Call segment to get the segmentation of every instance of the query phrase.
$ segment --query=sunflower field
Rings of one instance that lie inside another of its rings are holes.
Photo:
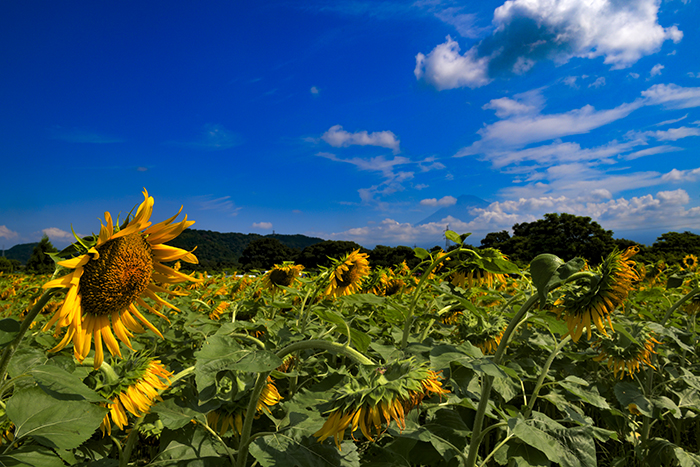
[[[414,248],[418,267],[374,268],[359,250],[333,260],[332,266],[311,271],[289,262],[257,274],[228,276],[183,272],[197,260],[196,253],[166,245],[193,222],[172,218],[152,224],[153,198],[144,190],[144,199],[134,215],[121,222],[106,212],[98,234],[83,238],[55,256],[56,270],[52,276],[0,274],[0,465],[48,467],[209,466],[351,467],[598,466],[700,466],[700,365],[697,322],[700,309],[700,273],[695,256],[689,254],[680,265],[636,263],[636,247],[614,251],[593,268],[584,258],[561,258],[544,253],[521,269],[496,250],[470,248],[456,232],[445,233],[458,247],[446,252]]]

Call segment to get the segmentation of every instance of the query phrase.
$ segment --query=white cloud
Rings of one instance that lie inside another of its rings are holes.
[[[587,105],[581,108],[558,114],[543,114],[520,116],[501,120],[486,126],[477,132],[482,138],[470,146],[462,149],[454,157],[460,157],[482,153],[489,153],[499,149],[522,147],[529,144],[563,137],[571,135],[587,133],[594,129],[625,117],[642,105],[642,101],[636,101],[632,103],[626,103],[612,109],[597,111],[594,107]]]
[[[651,105],[664,105],[666,108],[677,109],[700,107],[700,87],[685,88],[674,84],[657,84],[642,92],[642,95],[647,99],[647,103]]]
[[[370,146],[377,146],[392,149],[395,155],[400,152],[399,146],[400,142],[392,131],[382,131],[370,133],[363,131],[352,133],[345,131],[341,125],[334,125],[329,130],[324,133],[321,137],[325,142],[334,147],[347,147],[351,145]]]
[[[424,199],[420,201],[420,205],[424,206],[439,207],[445,207],[454,205],[458,200],[454,197],[449,195],[439,199],[434,198]]]
[[[440,90],[461,87],[476,88],[489,83],[493,77],[501,73],[524,73],[533,67],[537,61],[548,59],[562,64],[575,57],[590,58],[604,57],[604,63],[616,69],[629,67],[643,57],[657,52],[665,41],[679,42],[684,34],[675,26],[664,28],[658,22],[659,0],[639,0],[627,1],[601,0],[584,2],[572,0],[508,0],[494,11],[492,24],[495,28],[493,34],[460,56],[459,45],[448,36],[447,41],[436,46],[427,56],[421,53],[417,54],[415,73],[417,79],[423,79]]]
[[[319,89],[315,86],[312,86],[310,89],[310,93],[314,95],[318,95],[320,93]]]
[[[421,53],[416,54],[416,66],[413,72],[418,80],[422,79],[440,90],[462,87],[476,88],[486,85],[491,81],[488,76],[488,64],[489,60],[487,57],[477,58],[477,51],[475,47],[460,55],[460,48],[457,42],[448,37],[446,42],[435,47],[427,56]]]
[[[69,232],[53,227],[42,229],[42,233],[52,240],[73,240],[74,236]]]
[[[231,196],[215,197],[212,195],[201,195],[193,197],[190,204],[197,205],[200,210],[211,210],[226,213],[235,217],[242,208],[236,206]]]
[[[662,70],[666,67],[663,66],[665,65],[657,64],[651,69],[650,73],[650,77],[654,77],[660,75]]]
[[[496,116],[502,119],[520,115],[532,115],[540,112],[544,106],[545,102],[540,89],[537,89],[514,95],[513,99],[506,97],[491,100],[486,104],[482,106],[482,109],[488,109],[495,110]]]
[[[676,123],[685,119],[688,117],[688,114],[687,114],[682,117],[675,119],[668,120],[655,124],[655,126],[661,126]]]
[[[273,224],[270,222],[258,222],[252,224],[252,227],[257,229],[268,230],[272,228]]]
[[[676,141],[680,139],[692,136],[700,136],[700,128],[683,127],[673,128],[667,130],[649,131],[629,134],[642,138],[652,137],[660,141]]]
[[[623,160],[633,160],[641,157],[683,150],[683,148],[667,145],[658,146],[637,151],[623,156]]]
[[[420,225],[399,222],[392,219],[386,219],[377,225],[369,225],[331,234],[330,238],[352,240],[365,245],[371,242],[384,244],[423,245],[439,245],[444,243],[443,232],[448,223],[451,229],[460,233],[471,232],[476,240],[481,238],[487,233],[510,229],[515,223],[532,222],[543,217],[545,213],[555,212],[590,217],[608,229],[619,231],[647,230],[657,226],[662,232],[677,229],[700,228],[700,207],[686,207],[690,201],[690,196],[684,190],[664,191],[628,199],[623,197],[613,199],[609,193],[602,189],[587,196],[577,197],[558,196],[524,197],[493,203],[486,208],[474,210],[478,216],[468,223],[452,217],[448,217],[438,222]]]
[[[700,178],[700,168],[689,170],[678,170],[674,168],[669,172],[663,175],[662,178],[663,181],[672,182],[694,182]]]
[[[631,72],[627,75],[630,77],[634,79],[637,79],[641,76],[637,73]]]
[[[12,239],[18,236],[19,235],[18,233],[11,230],[4,225],[0,225],[0,238]]]
[[[591,87],[598,88],[602,86],[605,86],[606,82],[605,78],[603,77],[598,77],[593,83],[589,84],[589,88]]]
[[[576,83],[578,77],[574,76],[569,76],[563,79],[564,84],[565,84],[573,88],[578,88],[578,86]]]
[[[471,38],[476,38],[483,34],[488,28],[480,27],[476,26],[477,15],[469,13],[462,13],[463,9],[458,7],[448,7],[434,13],[437,18],[446,23],[453,26],[462,37]]]

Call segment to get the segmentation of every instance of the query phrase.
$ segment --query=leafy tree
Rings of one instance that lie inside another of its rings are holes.
[[[648,249],[649,260],[654,261],[662,259],[669,264],[677,264],[681,263],[684,257],[691,254],[700,257],[700,235],[687,231],[683,233],[671,232],[665,233],[658,237],[656,242]]]
[[[487,235],[481,242],[481,247],[486,247],[499,249],[512,260],[523,264],[527,264],[538,255],[544,253],[554,254],[566,260],[578,256],[586,259],[592,264],[597,264],[609,253],[615,248],[616,244],[612,231],[603,229],[597,222],[592,221],[590,217],[585,217],[564,213],[547,213],[542,219],[529,223],[514,224],[512,237],[505,231]]]
[[[307,247],[302,250],[297,259],[297,262],[303,265],[307,269],[315,269],[320,266],[327,267],[331,265],[331,258],[336,259],[340,258],[346,254],[359,249],[361,253],[369,253],[371,252],[355,242],[349,241],[339,241],[327,240]]]
[[[265,237],[250,242],[243,251],[239,261],[243,266],[244,270],[258,269],[263,270],[269,270],[276,264],[281,264],[285,261],[294,261],[298,253],[298,251],[287,246],[275,238]]]
[[[0,272],[6,272],[10,273],[18,270],[21,264],[19,261],[13,259],[9,259],[1,255],[0,260]]]
[[[27,272],[38,274],[43,274],[52,273],[55,268],[55,264],[51,257],[45,253],[54,253],[58,251],[52,244],[47,236],[44,235],[38,245],[34,249],[27,263],[26,268]]]
[[[420,261],[415,255],[412,249],[406,246],[391,247],[382,245],[377,245],[369,254],[369,258],[370,264],[374,267],[393,267],[405,261],[410,269],[417,265]]]

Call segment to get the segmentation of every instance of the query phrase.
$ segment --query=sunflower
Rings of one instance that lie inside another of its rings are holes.
[[[364,253],[360,253],[359,249],[346,254],[341,260],[335,260],[330,273],[330,281],[325,293],[326,296],[331,296],[335,297],[353,294],[360,290],[363,279],[369,275],[370,269],[368,259],[368,255]]]
[[[500,344],[504,332],[507,326],[507,322],[503,316],[493,314],[482,319],[473,317],[470,319],[463,315],[458,318],[458,331],[460,336],[465,340],[478,347],[484,355],[494,354]]]
[[[223,437],[230,427],[234,430],[234,434],[241,435],[243,424],[245,407],[238,405],[232,406],[224,406],[212,411],[207,414],[207,422],[209,426]],[[268,376],[266,385],[263,389],[257,403],[256,410],[259,412],[265,411],[271,413],[269,408],[282,400],[273,379]]]
[[[105,212],[105,223],[91,246],[84,247],[85,240],[80,241],[76,248],[83,248],[87,252],[76,257],[58,262],[60,266],[74,271],[44,284],[42,288],[67,288],[64,303],[46,324],[44,330],[56,325],[55,336],[67,327],[63,339],[51,351],[59,351],[72,341],[75,356],[80,362],[89,354],[93,337],[95,342],[94,369],[99,368],[104,358],[103,341],[112,355],[122,356],[117,338],[131,349],[130,337],[135,333],[145,332],[143,325],[162,338],[161,332],[142,315],[136,303],[155,315],[166,318],[143,299],[148,298],[159,304],[180,311],[155,293],[159,292],[174,295],[183,295],[178,292],[168,290],[156,284],[172,284],[196,280],[161,263],[179,260],[197,264],[197,258],[190,252],[163,244],[176,237],[194,222],[187,220],[187,215],[180,223],[171,223],[181,213],[153,226],[149,220],[153,209],[154,201],[144,188],[144,201],[139,207],[135,216],[121,228],[112,224],[112,218],[109,212]]]
[[[575,285],[565,291],[563,296],[555,301],[553,310],[560,318],[566,321],[568,329],[567,335],[571,335],[572,339],[577,342],[586,328],[587,338],[591,339],[593,324],[602,335],[608,336],[605,326],[604,319],[609,323],[611,330],[614,330],[610,316],[618,306],[624,303],[635,282],[642,280],[635,268],[635,262],[629,259],[640,250],[635,245],[622,252],[615,250],[602,262],[595,274],[595,279],[585,286]]]
[[[697,269],[698,263],[698,257],[692,254],[688,254],[683,258],[683,262],[684,268],[685,269],[693,271]]]
[[[229,302],[223,301],[209,314],[209,319],[214,320],[219,320],[221,316],[221,314],[229,308],[230,304]]]
[[[111,400],[109,407],[109,412],[104,418],[100,426],[103,435],[111,435],[111,421],[122,430],[128,423],[126,411],[131,412],[135,417],[140,417],[149,411],[156,400],[162,400],[157,391],[167,389],[170,385],[169,377],[173,375],[163,366],[159,360],[149,360],[134,372],[139,376],[124,379],[133,382],[124,388],[124,383],[119,384],[123,389],[110,396]]]
[[[415,360],[411,358],[377,370],[371,373],[359,375],[337,391],[330,410],[330,414],[324,424],[314,435],[320,443],[332,436],[339,450],[345,433],[349,427],[351,435],[355,440],[354,433],[359,429],[367,440],[373,441],[385,431],[393,420],[402,431],[406,427],[405,415],[421,403],[424,398],[434,395],[440,396],[449,393],[438,379],[439,374],[423,366],[416,365]]]
[[[262,281],[266,288],[274,293],[275,291],[282,290],[281,287],[290,287],[294,284],[304,268],[304,265],[284,264],[282,265],[276,265],[263,276]]]
[[[474,263],[463,262],[454,267],[450,276],[450,280],[453,285],[463,288],[470,287],[482,287],[493,288],[495,283],[497,284],[506,282],[506,276],[503,274],[494,273],[487,270]],[[507,260],[507,257],[498,250],[494,249],[487,249],[481,252],[483,258],[487,260]]]
[[[654,334],[647,326],[642,323],[635,323],[629,327],[629,335],[635,340],[630,340],[629,337],[621,333],[617,333],[612,336],[599,339],[597,345],[598,356],[594,357],[595,361],[607,363],[608,368],[612,369],[615,377],[619,374],[621,380],[626,372],[630,377],[635,373],[640,371],[640,365],[646,365],[654,369],[655,368],[651,362],[651,358],[654,353],[655,344],[661,344],[655,339]]]

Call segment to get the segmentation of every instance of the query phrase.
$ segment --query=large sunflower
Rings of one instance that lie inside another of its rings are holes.
[[[305,266],[286,263],[281,265],[276,265],[265,274],[262,279],[263,283],[267,289],[274,293],[275,291],[282,290],[281,287],[292,287],[300,275]]]
[[[183,208],[174,216],[153,226],[149,220],[153,210],[154,200],[144,188],[144,200],[131,220],[121,228],[114,226],[109,212],[105,212],[105,222],[93,244],[83,248],[87,253],[57,263],[73,272],[45,283],[43,288],[67,288],[66,296],[62,306],[44,326],[44,331],[56,324],[55,336],[67,327],[63,339],[51,351],[59,351],[72,341],[75,356],[80,362],[89,354],[93,337],[95,344],[94,369],[99,368],[104,358],[103,341],[112,355],[122,356],[117,338],[131,349],[130,338],[136,333],[145,332],[143,325],[162,338],[161,332],[142,315],[136,304],[158,316],[166,317],[143,299],[148,298],[159,304],[179,311],[176,307],[159,297],[158,292],[173,295],[183,295],[156,284],[172,284],[196,280],[161,263],[179,260],[197,264],[197,258],[190,252],[163,244],[176,237],[195,221],[187,221],[187,216],[180,222],[172,224]]]
[[[633,245],[622,252],[615,250],[604,260],[597,271],[595,280],[584,286],[573,286],[566,290],[563,296],[555,301],[553,311],[567,323],[568,331],[574,341],[578,341],[584,330],[587,330],[587,338],[591,339],[593,324],[602,335],[607,335],[604,320],[609,323],[611,330],[613,330],[611,315],[617,307],[624,303],[635,283],[641,280],[639,274],[635,268],[635,262],[629,259],[640,250]]]
[[[368,255],[364,253],[360,253],[359,249],[349,253],[341,259],[335,261],[331,271],[329,284],[326,290],[326,295],[335,297],[340,296],[349,295],[360,290],[362,281],[369,275],[370,269]]]
[[[622,379],[626,373],[630,376],[639,371],[642,364],[655,369],[651,361],[652,354],[656,353],[654,350],[655,344],[661,344],[655,338],[654,334],[645,324],[635,323],[628,328],[629,334],[635,340],[630,340],[628,336],[622,333],[617,333],[612,336],[599,339],[597,347],[599,355],[592,360],[607,363],[608,368],[613,369],[614,376]]]

